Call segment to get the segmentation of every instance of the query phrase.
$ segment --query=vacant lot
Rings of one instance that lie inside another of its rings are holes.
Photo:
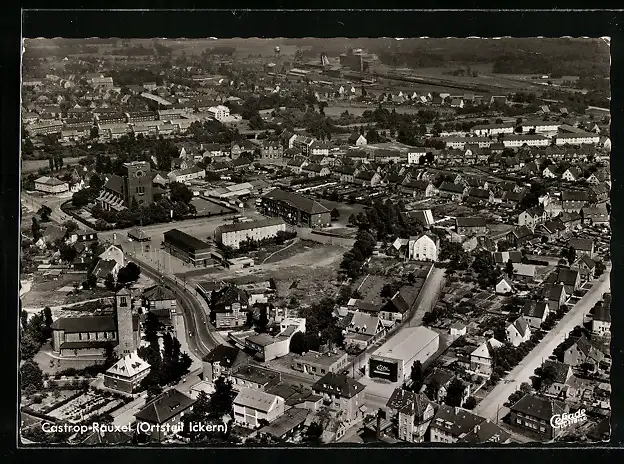
[[[24,308],[33,307],[37,308],[39,307],[60,305],[66,303],[67,295],[68,291],[67,287],[73,288],[73,283],[82,283],[87,277],[83,274],[63,274],[55,279],[50,277],[46,277],[35,275],[30,291],[25,294],[22,298],[22,304]],[[97,298],[96,295],[90,298]]]
[[[49,161],[46,159],[42,160],[22,160],[21,172],[26,173],[35,172],[42,168],[49,168]],[[64,158],[63,161],[64,166],[76,165],[81,158]]]
[[[213,202],[203,198],[196,198],[191,199],[191,203],[195,206],[198,215],[213,215],[217,214],[233,212],[234,210],[226,208],[226,207]]]
[[[392,282],[393,279],[383,276],[367,275],[358,280],[354,286],[360,293],[364,301],[374,304],[381,304],[382,302],[381,291],[384,285]]]
[[[261,264],[266,264],[275,263],[292,258],[300,254],[322,246],[320,243],[307,240],[298,240],[294,242],[290,241],[289,243],[279,247],[270,254],[266,255],[261,262]]]
[[[317,201],[330,210],[336,208],[340,212],[340,216],[338,220],[332,222],[333,225],[337,225],[346,226],[348,222],[349,217],[353,214],[357,215],[364,210],[364,206],[360,204],[354,204],[350,205],[346,203],[342,202],[338,202],[322,199]]]

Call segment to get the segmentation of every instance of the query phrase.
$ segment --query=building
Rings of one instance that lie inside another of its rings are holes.
[[[246,324],[247,320],[247,313],[249,305],[249,299],[247,293],[243,290],[232,284],[230,284],[219,290],[213,291],[210,301],[210,319],[217,329],[240,327]]]
[[[212,248],[209,244],[177,229],[173,229],[164,233],[163,247],[170,254],[195,267],[205,266],[212,263],[211,254]]]
[[[449,386],[454,379],[456,379],[456,375],[452,372],[448,370],[439,368],[435,368],[425,379],[424,382],[425,390],[430,398],[437,403],[440,403],[444,401]]]
[[[536,133],[545,133],[549,134],[553,133],[556,134],[559,129],[560,123],[554,121],[532,120],[528,120],[521,123],[522,133],[529,133],[532,131]]]
[[[243,222],[218,226],[214,232],[214,238],[217,243],[237,249],[238,249],[241,243],[247,241],[251,241],[258,242],[269,238],[273,238],[277,236],[279,232],[286,232],[286,224],[282,218],[269,218],[257,221]]]
[[[508,294],[513,292],[514,288],[514,286],[507,276],[502,276],[498,282],[495,287],[495,292],[498,294]]]
[[[611,301],[611,297],[609,293],[604,299],[603,303],[594,308],[591,323],[591,330],[594,335],[599,336],[611,336],[611,315],[610,311]]]
[[[344,374],[339,374],[328,372],[311,387],[315,394],[322,396],[322,404],[327,407],[332,411],[338,412],[342,412],[346,421],[350,422],[362,417],[362,413],[364,408],[364,392],[365,386]]]
[[[550,313],[548,303],[547,301],[539,301],[527,300],[522,310],[522,315],[532,329],[539,329]]]
[[[401,388],[396,388],[386,404],[386,408],[390,411],[396,411],[398,436],[400,440],[410,443],[423,443],[430,424],[435,414],[435,410],[433,405],[424,394],[408,391]]]
[[[438,236],[424,233],[417,237],[410,237],[408,244],[408,257],[412,260],[437,262],[438,256],[440,245],[440,241]]]
[[[58,195],[69,192],[69,187],[68,183],[61,181],[55,177],[43,176],[35,180],[35,190],[41,192],[54,195]]]
[[[206,382],[213,383],[220,377],[224,377],[228,378],[237,368],[243,364],[245,357],[243,353],[239,348],[226,345],[219,345],[202,359],[203,367],[203,371],[202,380]]]
[[[107,346],[112,345],[119,355],[123,356],[135,352],[140,345],[141,339],[138,314],[133,316],[131,306],[131,296],[129,290],[123,289],[115,295],[115,314],[78,317],[66,317],[55,320],[52,325],[52,347],[54,352],[62,357],[89,356],[105,356]]]
[[[555,141],[556,145],[575,145],[590,144],[594,145],[598,144],[600,140],[600,136],[594,133],[577,130],[576,132],[570,133],[560,133],[555,137]]]
[[[536,273],[536,269],[535,265],[519,263],[513,263],[513,279],[522,282],[528,283],[532,282],[535,278]]]
[[[547,215],[543,207],[539,206],[525,210],[519,214],[518,219],[518,226],[525,226],[533,231],[534,231],[537,226],[542,223],[547,219]]]
[[[138,206],[147,206],[153,202],[152,179],[150,172],[150,163],[143,161],[132,161],[134,162],[124,163],[126,174],[122,177],[115,174],[110,175],[103,188],[97,200],[101,207],[107,211],[120,211],[124,209],[129,208],[134,204]]]
[[[255,428],[262,425],[265,420],[268,424],[272,422],[284,413],[284,399],[278,396],[258,390],[247,388],[242,388],[234,400],[233,405],[234,420],[236,425],[248,428]]]
[[[456,229],[458,234],[463,235],[471,235],[483,233],[487,233],[487,220],[483,218],[479,217],[457,217],[456,220]]]
[[[610,215],[606,207],[586,207],[581,210],[581,214],[583,219],[583,224],[594,225],[610,225]]]
[[[587,191],[561,191],[562,208],[564,212],[572,212],[579,213],[583,207],[588,206],[589,199],[589,195]]]
[[[575,250],[576,255],[577,259],[586,254],[589,258],[594,258],[594,241],[590,239],[580,238],[571,238],[569,241],[569,246]]]
[[[430,438],[430,442],[435,443],[455,443],[474,431],[477,426],[486,421],[486,419],[461,408],[444,405],[440,405],[437,410],[429,426]]]
[[[587,256],[586,254],[575,260],[571,265],[571,269],[576,270],[580,275],[582,283],[590,282],[594,279],[595,275],[596,266],[596,262]]]
[[[177,431],[180,431],[182,417],[191,410],[195,402],[195,400],[175,388],[171,388],[146,404],[135,416],[137,424],[136,426],[139,431],[148,431],[146,434],[153,440],[160,442]]]
[[[131,394],[139,390],[141,382],[150,372],[150,365],[142,359],[135,353],[131,353],[126,355],[105,372],[104,377],[104,386],[112,389]]]
[[[487,137],[447,137],[442,139],[445,144],[445,149],[458,149],[463,150],[466,144],[476,144],[480,148],[489,148],[492,143],[494,143],[494,140]]]
[[[176,312],[177,302],[175,293],[165,286],[163,285],[156,285],[146,289],[142,295],[142,300],[143,306],[160,317],[171,318],[171,315]]]
[[[281,217],[288,223],[296,225],[301,224],[309,228],[327,227],[331,224],[330,210],[313,200],[292,192],[287,192],[279,189],[275,189],[262,196],[261,209],[263,214],[273,217]]]
[[[247,364],[239,367],[230,374],[230,379],[233,383],[234,389],[239,390],[246,388],[261,391],[268,391],[281,383],[281,373],[263,368],[251,364]]]
[[[203,179],[206,175],[206,171],[197,166],[192,166],[185,169],[174,170],[168,173],[167,177],[170,182],[180,182],[180,183],[198,179]]]
[[[507,341],[514,346],[518,346],[523,343],[529,340],[531,335],[531,329],[526,319],[522,316],[521,316],[507,326],[506,331],[507,337]]]
[[[477,136],[481,136],[485,137],[490,136],[496,136],[500,134],[513,134],[515,129],[514,124],[510,123],[505,124],[493,124],[479,125],[473,126],[470,130],[471,133]]]
[[[261,428],[257,433],[261,436],[268,436],[277,441],[282,442],[298,442],[300,438],[310,411],[309,409],[295,407],[291,407],[269,424]]]
[[[283,149],[282,145],[278,142],[270,141],[265,141],[262,146],[260,150],[262,159],[281,159],[283,156]]]
[[[550,145],[550,139],[542,135],[536,134],[535,135],[529,134],[520,134],[516,135],[506,135],[502,137],[502,142],[505,148],[518,148],[524,146],[524,145],[532,147],[546,147]]]
[[[403,382],[408,379],[414,362],[419,361],[424,365],[437,351],[439,347],[439,334],[421,326],[422,327],[407,328],[398,333],[387,341],[370,356],[367,371],[368,377],[388,379],[392,382]]]
[[[221,105],[216,106],[207,108],[207,113],[212,117],[218,121],[224,121],[230,117],[230,110],[227,106]]]
[[[364,135],[358,134],[359,133],[354,133],[349,137],[348,142],[353,146],[363,146],[367,145],[367,140]]]
[[[300,332],[305,334],[305,318],[286,318],[281,321],[279,332],[274,336],[264,333],[248,335],[242,341],[234,334],[230,332],[230,338],[242,345],[244,349],[254,352],[257,359],[266,362],[285,356],[290,352],[290,342],[295,333]]]
[[[592,364],[597,367],[603,359],[604,361],[605,356],[602,352],[590,344],[585,335],[581,335],[572,346],[565,351],[564,356],[564,363],[574,367],[586,363]]]
[[[356,311],[347,314],[341,321],[341,326],[346,328],[344,330],[344,341],[346,345],[352,345],[361,349],[365,349],[374,343],[386,333],[386,328],[383,323],[378,314],[372,314],[360,311]]]
[[[565,429],[552,427],[551,418],[556,415],[561,415],[568,411],[566,404],[556,400],[543,398],[527,393],[520,400],[510,407],[510,421],[514,426],[525,429],[542,436],[549,440],[557,438]]]
[[[348,361],[346,353],[336,353],[329,351],[325,353],[320,353],[312,350],[300,355],[294,355],[292,364],[291,365],[292,369],[305,373],[322,376],[329,372],[334,373],[340,373],[344,368]]]
[[[469,360],[470,364],[470,371],[478,375],[484,376],[488,378],[492,373],[492,352],[503,345],[503,343],[491,337],[490,339],[485,341],[474,350],[470,354]]]

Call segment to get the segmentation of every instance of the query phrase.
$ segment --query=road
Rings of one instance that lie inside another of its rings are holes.
[[[157,282],[161,282],[175,293],[179,304],[178,309],[181,307],[187,334],[187,341],[189,349],[193,351],[197,356],[201,358],[207,354],[213,349],[220,344],[209,330],[209,319],[198,299],[201,298],[194,289],[175,277],[164,275],[149,265],[134,256],[130,255],[126,257],[131,261],[140,266],[142,273]]]
[[[52,212],[50,215],[50,219],[60,224],[69,220],[76,222],[74,218],[64,213],[59,206],[72,197],[55,197],[51,196],[41,197],[22,191],[21,194],[21,201],[25,206],[30,208],[36,212],[38,210],[45,205],[51,208]],[[88,232],[94,232],[94,229],[87,227],[84,223],[79,223],[80,228]]]
[[[530,378],[534,373],[535,369],[541,365],[543,361],[548,358],[559,344],[566,339],[575,326],[582,325],[584,316],[602,297],[603,293],[610,291],[610,281],[609,277],[611,265],[609,264],[606,271],[587,293],[559,322],[527,356],[524,360],[509,373],[475,408],[475,413],[488,419],[495,420],[497,415],[502,419],[508,410],[501,406],[507,401],[509,396],[517,390],[522,382],[530,382]]]

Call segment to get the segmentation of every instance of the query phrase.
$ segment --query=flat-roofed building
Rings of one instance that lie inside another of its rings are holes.
[[[242,388],[239,392],[233,403],[234,420],[237,425],[249,428],[255,428],[262,425],[261,421],[273,422],[284,413],[285,404],[284,399],[276,395],[248,388]]]
[[[286,228],[286,222],[281,218],[268,218],[262,220],[222,225],[216,228],[214,234],[215,241],[223,245],[238,249],[241,243],[250,240],[258,242],[265,239],[276,237],[279,231],[285,232]]]
[[[333,352],[321,353],[314,351],[309,351],[301,355],[294,356],[291,366],[294,370],[315,375],[324,375],[329,372],[338,373],[344,368],[348,361],[346,353],[335,353]]]
[[[207,243],[177,229],[173,229],[164,233],[164,239],[163,243],[165,250],[174,256],[196,267],[201,266],[205,266],[211,263],[211,251],[212,247]]]
[[[392,337],[371,355],[367,369],[368,376],[372,378],[381,378],[401,383],[408,378],[411,372],[411,367],[416,360],[424,364],[436,353],[439,347],[439,334],[424,327],[416,327],[414,328],[407,328]]]

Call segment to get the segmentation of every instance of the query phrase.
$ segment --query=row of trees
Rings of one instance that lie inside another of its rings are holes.
[[[27,312],[21,309],[21,300],[20,302],[20,320],[21,324],[20,337],[20,352],[22,360],[28,360],[33,358],[40,348],[52,335],[52,313],[50,307],[45,307],[43,310],[29,318]]]

